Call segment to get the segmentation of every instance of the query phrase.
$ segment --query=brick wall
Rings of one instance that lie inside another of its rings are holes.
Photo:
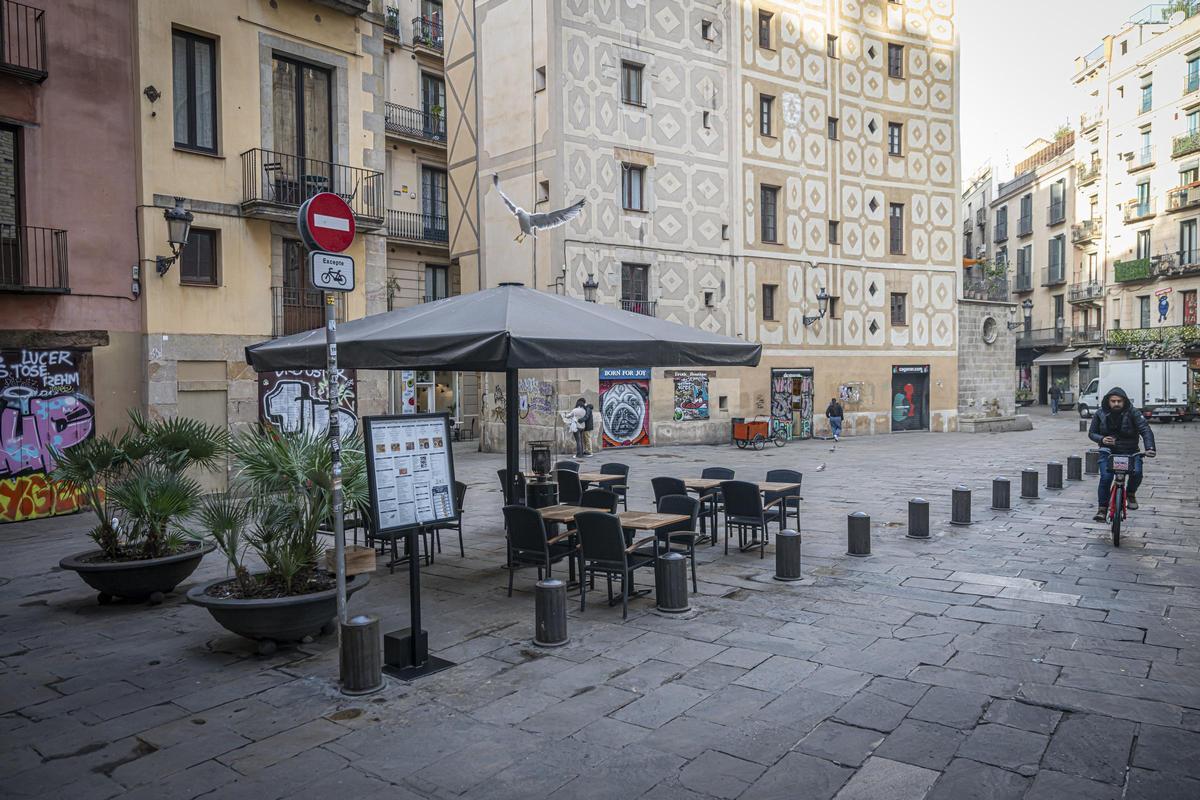
[[[959,301],[959,380],[958,411],[961,416],[980,416],[1011,415],[1015,413],[1016,368],[1015,363],[1015,332],[1007,329],[1008,311],[1013,303],[981,301],[963,299]],[[985,321],[990,318],[994,324],[994,340],[989,343],[990,334],[985,336]]]

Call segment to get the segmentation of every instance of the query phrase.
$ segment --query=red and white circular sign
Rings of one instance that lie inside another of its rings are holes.
[[[297,218],[297,224],[302,239],[310,249],[334,253],[345,251],[352,244],[356,231],[354,215],[348,204],[339,195],[329,192],[321,192],[308,199],[300,208]]]

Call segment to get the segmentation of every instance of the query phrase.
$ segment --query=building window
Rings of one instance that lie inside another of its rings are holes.
[[[540,66],[535,69],[535,79],[534,92],[540,92],[545,90],[547,85],[547,68],[544,66]]]
[[[1139,109],[1140,113],[1145,113],[1150,111],[1152,107],[1152,83],[1147,83],[1141,87],[1141,97]]]
[[[643,66],[635,63],[623,61],[621,65],[622,89],[622,99],[624,103],[640,106],[644,105],[642,88]]]
[[[904,255],[904,204],[892,203],[889,207],[889,221],[890,227],[889,252],[893,255]]]
[[[1008,255],[1007,246],[1000,246],[997,251],[995,260],[997,265],[1007,265],[1007,259]]]
[[[538,181],[537,197],[536,202],[539,203],[544,203],[549,202],[550,196],[550,183],[548,180]]]
[[[215,40],[176,30],[173,34],[173,73],[174,139],[175,146],[216,153],[216,83]]]
[[[180,255],[180,282],[187,284],[215,286],[219,284],[218,267],[218,231],[192,228],[186,245]]]
[[[630,164],[622,164],[622,200],[623,208],[627,210],[644,211],[645,166]]]
[[[1065,217],[1065,192],[1066,184],[1065,179],[1052,183],[1050,187],[1050,205],[1048,219],[1049,224],[1053,225],[1062,222]]]
[[[1138,305],[1139,327],[1144,328],[1150,327],[1150,297],[1147,295],[1137,297]]]
[[[1150,229],[1136,231],[1136,259],[1148,259],[1151,254],[1151,250]]]
[[[763,185],[760,189],[761,237],[764,242],[777,243],[777,209],[778,187]]]
[[[712,21],[706,19],[701,21],[701,35],[703,40],[708,41],[712,41],[714,38]]]
[[[1032,229],[1032,206],[1033,198],[1031,193],[1023,196],[1020,201],[1020,214],[1018,222],[1018,235],[1021,236],[1031,233]]]
[[[1139,217],[1149,215],[1151,211],[1150,196],[1150,185],[1148,180],[1137,183],[1137,204],[1136,213]]]
[[[762,319],[765,321],[775,321],[775,303],[776,285],[766,284],[762,284]]]
[[[835,245],[840,243],[840,222],[831,220],[828,223],[828,236],[829,244]]]
[[[765,49],[771,49],[772,45],[772,30],[773,14],[765,11],[760,11],[758,15],[758,39],[759,47]]]
[[[829,296],[828,301],[828,307],[827,316],[831,319],[840,319],[840,311],[839,298],[836,296]]]
[[[898,44],[888,43],[888,74],[890,78],[904,78],[904,73],[903,59],[904,57],[904,47]]]
[[[1048,243],[1048,279],[1047,283],[1051,285],[1061,283],[1065,278],[1064,262],[1065,250],[1065,237],[1062,235],[1052,238]]]
[[[1196,264],[1199,260],[1197,250],[1197,222],[1194,218],[1180,223],[1179,232],[1179,262],[1180,266]]]
[[[827,117],[827,135],[830,140],[838,140],[838,118],[834,117]]]
[[[888,122],[888,149],[889,155],[898,156],[902,156],[902,147],[903,123]]]
[[[644,264],[628,263],[622,262],[621,267],[621,297],[623,309],[629,311],[653,316],[649,295],[649,266]]]
[[[316,181],[308,182],[313,166],[306,159],[332,161],[333,137],[331,78],[330,71],[306,63],[275,55],[272,61],[272,116],[274,149],[283,155],[281,168],[283,187],[297,205],[305,199],[312,188],[325,182],[323,190],[329,190],[326,176],[315,175]]]
[[[1200,56],[1193,56],[1186,61],[1186,79],[1185,92],[1189,93],[1200,88]]]
[[[827,34],[827,55],[831,58],[838,58],[837,42],[838,38],[837,35]]]
[[[905,293],[890,293],[890,300],[891,322],[892,326],[907,326],[906,307],[906,301],[907,297]]]
[[[711,126],[710,121],[710,111],[702,111],[702,127],[705,129],[710,129]]]
[[[760,134],[768,137],[772,136],[772,113],[774,97],[763,94],[760,94],[760,107],[759,112],[760,120]]]
[[[1194,134],[1200,131],[1200,110],[1194,110],[1187,113],[1186,118],[1186,125],[1187,133]]]
[[[430,302],[443,299],[449,297],[448,284],[448,267],[436,265],[425,265],[425,274],[424,302]]]
[[[1120,53],[1123,55],[1127,54],[1128,50],[1128,40],[1124,40],[1120,42]]]
[[[1197,325],[1197,290],[1181,291],[1182,313],[1182,324],[1187,325]]]

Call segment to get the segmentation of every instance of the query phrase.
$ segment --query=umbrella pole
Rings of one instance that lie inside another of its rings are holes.
[[[505,430],[506,446],[506,464],[508,479],[506,498],[507,505],[520,503],[517,493],[520,453],[519,430],[518,369],[507,369],[505,373],[506,381],[506,426]]]

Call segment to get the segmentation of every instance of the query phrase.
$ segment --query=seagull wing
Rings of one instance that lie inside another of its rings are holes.
[[[586,199],[581,199],[577,203],[565,208],[545,213],[531,214],[529,221],[531,227],[541,230],[560,226],[572,220],[580,215],[586,203]]]
[[[498,175],[494,174],[493,177],[493,183],[496,189],[504,203],[513,215],[518,215],[522,210],[500,189]]]

